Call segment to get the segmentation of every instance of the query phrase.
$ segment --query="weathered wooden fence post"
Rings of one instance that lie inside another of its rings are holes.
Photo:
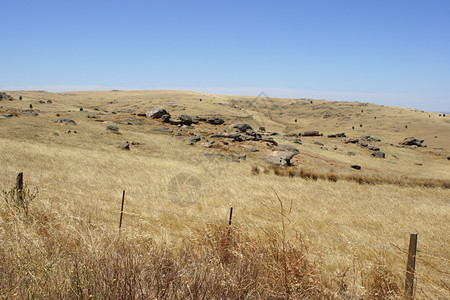
[[[119,232],[120,232],[122,224],[123,212],[124,207],[125,195],[125,190],[123,190],[122,200],[121,207],[120,219],[119,226]]]
[[[16,194],[17,199],[17,203],[20,203],[20,205],[23,201],[23,172],[20,172],[17,177],[16,185],[17,191],[17,196]]]
[[[229,224],[227,225],[231,226],[232,222],[232,218],[233,208],[232,206],[230,209]]]
[[[413,234],[410,234],[410,239],[408,257],[406,274],[405,287],[405,298],[408,299],[413,299],[414,295],[414,280],[415,264],[416,260],[417,242],[417,238],[418,234],[414,233],[411,233]]]

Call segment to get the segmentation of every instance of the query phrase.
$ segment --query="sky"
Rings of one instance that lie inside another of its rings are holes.
[[[450,112],[450,0],[387,0],[233,1],[201,1],[73,0],[0,0],[2,24],[0,28],[0,90],[23,90],[28,89],[54,91],[126,89],[175,89],[237,95],[257,95],[262,91],[270,97],[313,98],[342,101],[356,101],[407,107],[439,112]]]

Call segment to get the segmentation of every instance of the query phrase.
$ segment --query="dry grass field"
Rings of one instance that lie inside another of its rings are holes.
[[[334,102],[312,99],[281,99],[264,97],[226,96],[183,91],[110,91],[51,93],[40,91],[10,91],[14,101],[0,101],[0,189],[8,193],[15,185],[17,173],[23,172],[27,188],[37,192],[26,213],[7,195],[0,195],[0,299],[38,299],[63,298],[80,299],[401,299],[404,292],[409,233],[418,233],[415,295],[416,299],[450,299],[450,116],[411,109],[352,102]],[[266,141],[238,141],[211,136],[233,133],[233,123],[248,123],[256,132],[261,126],[280,145],[295,146],[299,151],[289,167],[273,167],[262,160],[264,153],[272,151],[273,144]],[[174,117],[182,115],[223,118],[226,124],[216,125],[201,121],[191,127],[164,124],[159,120],[137,115],[146,112],[152,107],[164,107]],[[408,136],[421,139],[426,147],[400,145]],[[118,234],[122,190],[126,190],[122,230]],[[362,140],[384,152],[386,158],[375,158]],[[323,136],[293,136],[311,130],[319,131]],[[186,140],[194,135],[205,139],[190,145]],[[330,138],[326,135],[345,132],[347,138]],[[233,207],[232,225],[228,227],[229,207]],[[359,143],[344,142],[350,138],[360,139]],[[108,125],[118,126],[118,131],[107,130]],[[128,141],[130,150],[120,148]],[[60,118],[77,122],[56,122]]]

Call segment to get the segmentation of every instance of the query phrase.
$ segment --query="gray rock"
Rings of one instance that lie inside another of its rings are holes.
[[[313,143],[320,146],[324,146],[324,144],[317,141],[316,141]]]
[[[370,142],[381,142],[381,139],[375,138],[376,137],[367,136],[363,136],[360,138]]]
[[[380,151],[376,151],[371,154],[371,155],[376,158],[385,158],[385,153]]]
[[[302,144],[302,143],[301,139],[295,139],[294,138],[293,143]]]
[[[170,121],[170,119],[171,115],[169,114],[164,114],[160,119],[161,122],[165,123],[169,123]]]
[[[322,134],[318,131],[307,131],[303,133],[302,132],[302,136],[323,136],[323,134]]]
[[[164,115],[168,114],[168,111],[167,113],[166,109],[158,107],[152,107],[146,114],[146,116],[153,119],[157,119],[162,117]]]
[[[126,150],[130,150],[130,145],[128,141],[126,143],[120,146],[120,148]]]
[[[5,100],[9,101],[13,101],[14,100],[12,96],[9,95],[5,92],[0,92],[0,101],[4,100],[7,101]]]
[[[351,151],[347,152],[347,155],[351,156],[355,156],[355,153],[353,152],[349,152]]]
[[[2,114],[1,113],[0,118],[7,118],[15,116],[18,117],[18,115],[16,114]]]
[[[338,133],[336,134],[331,134],[326,137],[331,138],[335,138],[342,137],[346,137],[346,134],[344,133]]]
[[[376,151],[380,151],[380,148],[376,146],[370,145],[368,147],[369,150]]]
[[[183,114],[184,115],[180,115],[179,118],[181,122],[181,124],[185,125],[189,125],[188,126],[192,124],[192,118],[190,116]]]
[[[270,137],[262,137],[262,139],[261,140],[265,142],[270,143],[276,146],[279,144],[272,138]]]
[[[414,145],[420,147],[424,147],[424,145],[422,143],[425,141],[423,140],[418,139],[411,137],[407,138],[400,144],[405,145],[413,146]]]
[[[173,130],[167,127],[160,127],[152,129],[152,131],[161,132],[172,133],[173,131]]]
[[[241,148],[245,151],[254,152],[259,152],[259,149],[255,147],[249,146],[251,145],[245,145]]]
[[[270,152],[264,153],[263,160],[271,164],[277,165],[280,166],[290,166],[291,164],[291,160],[297,153],[292,152],[288,151],[274,151]]]
[[[106,129],[114,132],[118,132],[119,130],[119,128],[117,126],[113,125],[108,125],[106,128]]]
[[[143,123],[139,120],[138,120],[131,118],[125,118],[124,121],[125,121],[127,125],[143,125]]]
[[[61,119],[54,120],[55,123],[63,123],[75,125],[77,124],[74,120],[65,118]]]
[[[195,143],[200,141],[201,139],[202,141],[202,137],[196,136],[191,136],[193,137],[189,137],[185,140],[191,145],[194,145]]]
[[[248,130],[252,130],[253,132],[253,129],[249,124],[245,123],[236,123],[238,124],[234,124],[230,127],[237,129],[242,132],[246,132]]]
[[[351,143],[355,144],[359,142],[359,139],[355,138],[351,138],[343,141],[345,142],[343,143]]]
[[[287,151],[292,152],[298,154],[300,152],[296,147],[289,145],[279,144],[281,145],[276,146],[271,150],[274,151]]]
[[[266,131],[265,127],[259,127],[259,132],[266,132]]]
[[[216,117],[211,117],[213,118],[208,118],[206,121],[211,124],[216,125],[221,125],[225,123],[224,119]]]

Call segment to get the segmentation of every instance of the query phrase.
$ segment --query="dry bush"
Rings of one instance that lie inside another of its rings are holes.
[[[336,182],[339,180],[353,181],[362,184],[389,184],[403,186],[418,186],[432,188],[437,188],[450,189],[450,181],[435,179],[422,179],[403,177],[383,177],[376,175],[343,174],[335,173],[330,171],[326,173],[302,168],[301,167],[297,168],[277,166],[272,166],[273,173],[278,176],[293,177],[299,177],[305,179],[320,180],[327,180],[332,182]]]

